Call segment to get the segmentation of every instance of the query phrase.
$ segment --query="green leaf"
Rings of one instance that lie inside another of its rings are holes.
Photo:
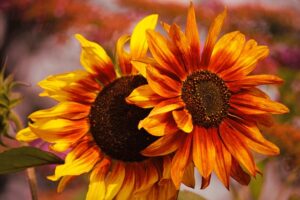
[[[1,153],[0,154],[0,174],[14,173],[15,172],[21,171],[27,168],[41,166],[41,165],[56,164],[60,164],[64,163],[64,161],[55,155],[49,152],[43,151],[39,149],[32,147],[19,147],[21,148],[16,148],[5,151]]]
[[[255,179],[251,181],[249,187],[250,185],[250,190],[252,197],[252,199],[257,200],[258,200],[261,194],[262,189],[264,182],[264,177],[261,175],[257,175]],[[256,164],[258,165],[258,166],[261,170],[263,172],[265,168],[267,161],[267,159],[262,161]]]

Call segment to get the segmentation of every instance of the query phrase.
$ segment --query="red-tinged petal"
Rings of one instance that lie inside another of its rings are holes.
[[[116,47],[116,52],[119,66],[121,71],[123,75],[127,75],[131,74],[132,69],[131,60],[131,55],[127,52],[124,49],[124,45],[129,41],[130,37],[129,35],[123,35],[118,39]]]
[[[143,128],[149,133],[156,136],[161,136],[175,133],[176,132],[179,130],[175,122],[172,117],[171,113],[169,112],[170,113],[165,113],[146,117],[143,121],[142,119],[138,125],[139,130],[140,129]]]
[[[109,200],[107,199],[112,199],[116,196],[122,185],[125,177],[125,168],[123,163],[121,162],[116,162],[112,168],[111,173],[107,176],[106,181],[106,189],[105,198],[103,199]]]
[[[246,88],[250,88],[255,87],[260,85],[273,84],[279,84],[283,83],[283,80],[277,76],[273,75],[253,75],[251,76],[247,76],[235,81],[229,82],[226,83],[230,90],[234,92],[236,92],[242,89]]]
[[[159,95],[163,97],[169,98],[176,97],[180,95],[182,86],[180,82],[177,81],[166,75],[162,74],[161,73],[161,72],[153,67],[149,66],[146,69],[146,76],[148,83],[152,90],[156,92]]]
[[[86,199],[87,200],[104,199],[106,190],[106,184],[105,179],[110,167],[111,163],[111,161],[105,158],[93,169],[93,170],[90,177],[90,182],[87,194]]]
[[[132,93],[126,98],[126,102],[130,104],[133,104],[139,107],[145,108],[149,108],[153,107],[158,104],[165,99],[153,91],[149,85],[143,85],[132,91]]]
[[[134,189],[135,181],[135,176],[134,169],[131,168],[130,165],[126,165],[125,180],[124,178],[123,184],[121,188],[117,194],[116,199],[117,200],[122,200],[129,199],[129,198],[132,194]]]
[[[213,131],[212,134],[213,143],[214,143],[216,151],[216,156],[214,170],[219,179],[220,179],[227,189],[229,189],[229,182],[231,166],[231,155],[226,148],[222,142],[221,138],[219,136],[217,131]]]
[[[229,122],[225,120],[221,123],[219,131],[222,139],[225,145],[228,150],[233,156],[236,159],[254,176],[256,175],[255,163],[253,157],[250,152],[244,141],[240,136],[240,134],[237,130],[233,128]]]
[[[175,24],[173,24],[170,28],[169,32],[169,36],[172,40],[172,43],[169,43],[169,47],[173,50],[172,51],[177,58],[180,63],[183,67],[186,73],[188,73],[192,71],[190,67],[191,67],[191,63],[192,59],[191,56],[190,47],[188,43],[187,39],[184,33],[181,31],[179,26]]]
[[[167,155],[175,151],[182,145],[182,141],[187,137],[186,133],[180,132],[176,132],[178,133],[164,135],[164,136],[160,138],[151,144],[140,153],[143,154],[143,155],[151,157],[152,156],[160,156]]]
[[[184,102],[179,98],[172,98],[163,101],[156,105],[153,109],[149,114],[149,117],[152,116],[164,113],[170,112],[174,110],[179,109],[185,106]]]
[[[184,174],[182,181],[183,184],[189,187],[194,188],[195,186],[195,181],[194,170],[194,166],[192,162],[190,162],[190,163],[187,167]]]
[[[231,173],[230,172],[231,177],[235,179],[238,182],[243,185],[248,185],[250,182],[251,178],[241,167],[237,161],[233,158],[232,157]]]
[[[34,121],[39,120],[37,119],[52,118],[58,118],[56,117],[62,118],[75,120],[85,118],[88,116],[90,110],[90,106],[74,102],[62,102],[49,109],[41,110],[35,112],[29,115],[29,118]]]
[[[217,73],[223,71],[227,68],[231,67],[239,57],[243,48],[245,41],[245,36],[239,32],[235,31],[224,35],[218,41],[215,46],[212,53],[210,63],[208,67],[208,69],[212,71]]]
[[[176,110],[172,112],[172,114],[176,123],[178,127],[179,128],[184,131],[184,132],[189,133],[193,130],[193,126],[192,117],[185,108],[184,110]]]
[[[260,132],[260,130],[258,129],[256,124],[244,121],[245,120],[238,119],[240,120],[235,120],[227,119],[229,123],[242,133],[240,136],[244,139],[248,147],[257,152],[266,155],[278,155],[280,150],[277,146],[270,142],[265,139]]]
[[[174,157],[173,156],[171,171],[171,177],[176,188],[178,189],[183,178],[184,173],[190,161],[191,155],[190,156],[191,151],[192,139],[192,134],[189,134],[186,138],[183,145],[178,149]]]
[[[189,43],[191,56],[191,61],[190,70],[193,71],[197,69],[200,65],[200,40],[198,30],[195,13],[194,7],[192,2],[191,1],[190,6],[188,12],[186,26],[185,32],[188,43]]]
[[[193,160],[195,164],[195,165],[200,173],[204,178],[208,178],[212,171],[214,167],[215,161],[215,147],[213,143],[211,135],[214,130],[212,129],[208,129],[197,126],[196,125],[192,134],[193,136]]]
[[[211,175],[210,175],[206,178],[202,177],[201,188],[202,189],[204,189],[208,187],[210,183],[211,177]]]
[[[162,28],[167,32],[165,33],[169,33],[171,25],[168,24],[164,22],[161,22],[161,23]]]
[[[275,114],[281,114],[289,112],[289,110],[286,106],[282,104],[268,99],[255,96],[245,93],[239,93],[241,94],[236,94],[231,96],[230,103],[231,106],[245,113],[246,114],[264,114],[268,113]],[[253,113],[250,113],[252,109]]]
[[[159,175],[154,164],[150,162],[143,165],[139,164],[137,164],[141,169],[141,173],[137,173],[140,175],[138,176],[136,176],[135,187],[135,189],[133,193],[134,196],[138,196],[148,192],[158,180],[159,179]]]
[[[116,76],[113,64],[110,58],[102,47],[98,44],[94,42],[89,41],[81,35],[76,33],[75,38],[80,42],[82,49],[80,60],[80,61],[82,65],[87,71],[93,75],[103,83],[106,84],[114,80]]]
[[[152,55],[155,59],[160,65],[160,67],[168,71],[182,80],[185,80],[186,74],[183,67],[181,66],[176,57],[169,48],[167,41],[162,35],[156,32],[149,30],[147,32],[147,37],[149,45],[149,48],[152,54]]]
[[[217,16],[214,21],[210,27],[206,41],[204,46],[202,55],[201,60],[201,66],[208,66],[210,62],[211,55],[213,51],[214,46],[217,40],[217,39],[222,27],[227,14],[226,8],[222,13]]]

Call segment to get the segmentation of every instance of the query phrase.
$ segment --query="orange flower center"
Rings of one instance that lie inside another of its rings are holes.
[[[93,105],[92,105],[89,117],[90,123],[90,129],[95,141],[104,153],[114,159],[131,162],[136,161],[141,161],[147,158],[138,153],[150,144],[158,138],[147,133],[144,129],[138,130],[138,123],[148,115],[150,111],[149,109],[143,109],[133,105],[128,105],[124,99],[136,88],[147,83],[146,79],[139,75],[135,76],[127,76],[119,78],[106,86],[104,88],[98,95]]]
[[[229,90],[222,79],[216,75],[216,74],[206,70],[202,70],[191,73],[183,83],[182,92],[182,100],[186,103],[186,108],[192,116],[193,122],[194,124],[208,128],[211,127],[217,127],[221,123],[222,119],[228,115],[229,101],[231,94]]]

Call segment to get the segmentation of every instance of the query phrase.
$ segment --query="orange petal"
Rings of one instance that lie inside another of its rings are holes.
[[[149,133],[156,136],[161,136],[170,134],[174,133],[179,130],[178,129],[176,124],[172,117],[171,113],[165,113],[156,115],[152,116],[149,116],[147,117],[143,120],[141,120],[138,126],[139,129],[143,128]]]
[[[193,133],[193,160],[197,169],[204,178],[208,178],[210,175],[214,167],[215,161],[215,147],[213,143],[211,135],[214,130],[212,129],[208,129],[197,126],[195,126]]]
[[[80,42],[82,49],[81,55],[80,57],[80,61],[82,65],[88,72],[92,74],[103,83],[106,84],[114,80],[116,76],[113,64],[110,58],[102,47],[98,44],[94,42],[92,42],[88,40],[81,35],[76,33],[75,38]]]
[[[227,10],[225,9],[222,13],[217,16],[212,24],[209,29],[208,35],[204,46],[202,55],[201,60],[201,66],[208,66],[210,62],[211,55],[213,51],[214,46],[217,40],[217,39],[222,27],[227,14]]]
[[[55,174],[51,176],[46,177],[53,181],[55,181],[64,176],[74,176],[81,175],[81,174],[89,172],[91,170],[101,157],[100,155],[99,148],[96,146],[90,146],[88,143],[84,142],[78,145],[70,152],[68,154],[65,159],[65,163],[61,165],[58,165],[55,170]]]
[[[283,83],[283,80],[277,76],[273,75],[250,75],[252,76],[247,76],[235,81],[229,82],[226,83],[230,90],[235,92],[240,90],[244,88],[250,88],[255,87],[260,85],[273,84],[279,84]]]
[[[184,131],[184,132],[189,133],[193,130],[193,126],[192,117],[186,109],[182,109],[184,110],[176,110],[172,112],[172,114],[176,123],[178,127],[179,128]]]
[[[257,46],[257,44],[255,40],[250,40],[248,41],[247,41],[239,58],[232,67],[231,67],[226,70],[221,72],[219,76],[224,77],[225,80],[236,80],[240,79],[241,76],[246,76],[256,68],[256,65],[259,60],[263,59],[268,56],[269,52],[269,50],[267,46]]]
[[[236,160],[233,157],[232,161],[231,170],[231,177],[235,179],[238,182],[243,185],[248,185],[251,179],[251,177],[245,172],[244,171]]]
[[[150,162],[148,163],[143,165],[139,163],[140,164],[137,164],[141,169],[137,176],[136,177],[134,193],[132,193],[136,196],[142,196],[143,194],[148,192],[154,184],[158,181],[159,177],[158,173],[154,164]]]
[[[125,177],[125,168],[123,163],[121,162],[116,162],[113,167],[110,174],[107,176],[106,181],[106,191],[104,200],[105,199],[112,199],[116,196],[122,185]]]
[[[182,108],[185,105],[183,101],[179,98],[172,98],[165,100],[156,105],[153,109],[149,114],[149,117],[152,116],[164,113],[170,112],[174,110]]]
[[[211,177],[211,175],[210,175],[206,178],[202,177],[201,189],[204,189],[208,187],[210,183]]]
[[[232,126],[228,121],[224,120],[221,124],[220,127],[219,132],[220,130],[220,135],[226,147],[231,154],[254,176],[256,175],[256,166],[253,157],[247,147],[244,140],[240,137],[240,133],[235,129]]]
[[[105,158],[93,169],[93,170],[90,176],[90,182],[87,194],[86,199],[87,200],[104,199],[106,190],[105,179],[110,167],[111,163],[111,161]]]
[[[192,134],[189,134],[186,138],[183,145],[178,149],[172,161],[171,173],[171,177],[176,188],[178,189],[183,178],[184,173],[190,161],[191,154],[190,156],[190,154],[192,142]]]
[[[63,191],[67,185],[68,183],[69,185],[70,181],[71,181],[77,176],[64,176],[64,178],[63,176],[59,182],[57,190],[58,193],[64,192]]]
[[[216,130],[212,132],[212,136],[213,142],[215,146],[216,152],[216,156],[214,170],[219,179],[220,179],[227,189],[229,189],[229,182],[231,166],[231,155],[226,148],[222,142],[221,138],[219,136],[217,131]]]
[[[190,162],[190,163],[187,167],[184,174],[182,181],[182,183],[189,187],[194,188],[195,186],[195,181],[194,170],[194,166],[192,162]]]
[[[231,106],[241,111],[246,114],[264,114],[268,113],[275,114],[281,114],[289,112],[289,110],[287,107],[280,103],[263,98],[255,96],[245,93],[239,93],[241,94],[236,94],[231,96],[230,103]],[[253,113],[250,112],[252,111]]]
[[[163,97],[169,98],[176,97],[180,95],[182,86],[180,82],[177,81],[166,75],[161,74],[161,72],[153,67],[152,67],[149,65],[146,69],[146,76],[148,83],[152,90],[156,92],[158,94]]]
[[[129,35],[123,35],[118,39],[116,47],[116,52],[119,66],[121,71],[123,75],[127,75],[131,74],[132,69],[131,60],[131,56],[128,52],[124,51],[124,45],[129,41],[130,37]]]
[[[153,91],[149,85],[143,85],[133,90],[131,94],[126,98],[126,102],[130,104],[133,104],[139,107],[145,108],[149,108],[153,107],[163,100],[165,98],[163,98],[159,95]]]
[[[212,71],[217,73],[222,71],[229,67],[231,67],[239,57],[243,48],[245,41],[245,36],[239,32],[237,31],[226,34],[219,39],[214,48],[211,57],[210,63],[208,67],[208,69]]]
[[[195,13],[194,7],[192,2],[191,0],[190,6],[188,12],[186,26],[185,32],[188,43],[189,42],[191,57],[191,61],[190,70],[193,71],[199,67],[200,65],[200,40],[198,30]]]
[[[29,118],[34,121],[39,120],[37,119],[52,118],[57,118],[55,117],[62,118],[71,119],[75,120],[85,118],[88,116],[90,110],[90,106],[74,102],[62,102],[49,109],[41,110],[35,112],[29,115]]]
[[[151,157],[152,156],[161,156],[169,154],[175,151],[182,145],[182,141],[186,138],[187,135],[186,134],[181,132],[176,132],[178,133],[171,134],[167,134],[157,140],[151,144],[141,152],[143,155]]]
[[[149,45],[149,48],[152,54],[152,55],[162,68],[173,74],[173,75],[178,77],[182,80],[184,80],[186,76],[186,74],[183,67],[181,66],[176,57],[169,48],[167,41],[160,33],[151,30],[147,30],[147,37]]]
[[[128,165],[127,164],[126,169],[125,178],[123,182],[123,184],[121,188],[117,194],[116,199],[117,200],[131,199],[129,198],[132,194],[134,189],[135,181],[135,176],[134,169],[133,169]]]
[[[260,132],[260,131],[255,123],[250,123],[249,121],[247,122],[241,119],[237,120],[234,120],[228,119],[228,122],[237,129],[241,134],[242,132],[241,137],[245,140],[248,147],[257,152],[266,155],[278,155],[280,150],[277,146],[270,142],[265,139]]]

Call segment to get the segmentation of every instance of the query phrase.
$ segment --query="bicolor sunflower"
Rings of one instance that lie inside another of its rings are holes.
[[[274,75],[256,75],[250,74],[256,67],[258,61],[266,57],[269,52],[268,47],[259,45],[254,39],[246,40],[244,35],[238,31],[228,33],[217,39],[226,15],[226,9],[216,17],[208,31],[208,35],[202,50],[201,49],[194,8],[192,3],[188,11],[185,33],[176,25],[162,24],[167,33],[167,37],[153,30],[147,30],[147,39],[153,59],[143,59],[131,62],[140,68],[141,72],[147,80],[148,84],[141,86],[134,90],[126,100],[130,103],[143,108],[153,108],[147,117],[139,123],[139,128],[143,128],[153,135],[162,136],[141,152],[146,156],[160,156],[175,153],[172,163],[171,176],[177,188],[180,184],[185,170],[191,161],[195,165],[202,177],[202,189],[208,186],[213,171],[224,185],[229,189],[229,178],[233,178],[242,184],[248,184],[251,176],[255,176],[259,171],[256,165],[251,150],[266,155],[275,155],[279,153],[277,146],[265,139],[258,128],[258,124],[268,125],[271,121],[271,114],[280,114],[288,112],[288,108],[281,104],[270,99],[258,86],[268,84],[281,84],[283,80]]]
[[[80,42],[82,49],[80,61],[85,70],[80,70],[48,77],[38,84],[45,90],[40,94],[54,99],[60,103],[49,109],[34,112],[29,117],[32,122],[28,127],[20,131],[16,136],[18,140],[27,142],[40,138],[50,144],[50,148],[57,152],[66,152],[65,163],[56,167],[54,175],[47,178],[54,181],[60,180],[57,191],[61,192],[69,181],[82,174],[91,172],[89,186],[86,198],[92,200],[99,199],[176,199],[178,193],[170,178],[171,159],[169,156],[154,158],[149,158],[140,154],[141,150],[159,138],[147,133],[144,129],[140,130],[137,128],[138,122],[149,114],[150,110],[127,104],[125,98],[137,87],[147,83],[146,79],[137,73],[138,71],[131,65],[131,60],[146,57],[148,46],[145,33],[147,29],[153,30],[156,25],[158,15],[150,15],[139,22],[135,28],[131,37],[127,35],[123,36],[118,40],[116,48],[117,61],[115,65],[102,47],[96,43],[89,41],[81,35],[77,34],[76,38]],[[125,51],[124,47],[130,39],[130,52]],[[191,165],[186,177],[193,176],[193,169]],[[186,185],[193,185],[193,179],[187,178]]]

